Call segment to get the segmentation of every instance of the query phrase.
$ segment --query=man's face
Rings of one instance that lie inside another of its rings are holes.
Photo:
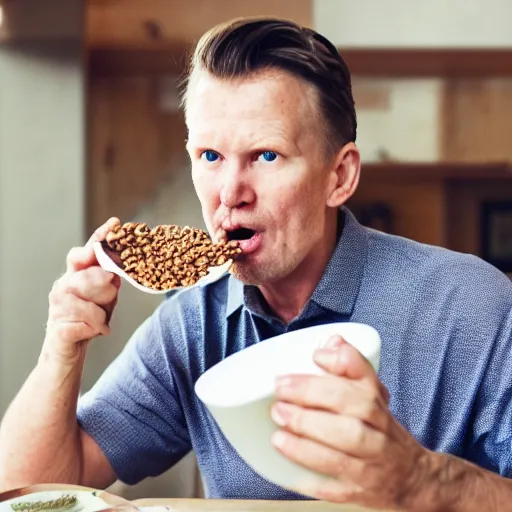
[[[257,285],[274,283],[293,276],[294,272],[307,272],[307,268],[324,236],[328,211],[326,203],[333,182],[332,173],[324,154],[324,127],[320,124],[314,91],[309,85],[285,72],[271,71],[238,80],[221,80],[203,72],[191,80],[186,113],[189,136],[187,147],[191,158],[193,182],[200,201],[207,228],[214,238],[223,237],[240,240],[243,255],[237,260],[233,273],[243,282]]]

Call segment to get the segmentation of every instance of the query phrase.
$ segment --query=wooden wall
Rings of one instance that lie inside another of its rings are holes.
[[[470,80],[450,80],[446,82],[442,99],[441,150],[441,157],[443,161],[465,162],[495,162],[512,161],[512,79],[488,78],[479,78]]]
[[[404,175],[402,179],[389,181],[383,180],[373,180],[371,176],[365,177],[365,170],[363,166],[360,186],[353,199],[353,203],[360,204],[383,203],[389,205],[393,214],[393,233],[425,243],[443,245],[447,244],[445,223],[446,217],[446,199],[445,190],[441,181],[434,181],[428,180],[422,181],[414,180],[412,172],[410,177]]]
[[[170,112],[161,108],[160,93],[163,80],[172,78],[172,73],[181,73],[190,44],[213,25],[235,17],[266,14],[293,19],[306,26],[312,26],[312,0],[235,0],[218,0],[206,2],[202,0],[88,0],[86,26],[89,75],[87,100],[88,120],[87,229],[88,233],[112,215],[125,219],[134,214],[141,205],[148,201],[164,179],[179,166],[187,165],[188,159],[185,152],[186,129],[180,112]],[[155,56],[158,62],[157,69],[148,69],[147,65]]]
[[[157,187],[177,166],[186,165],[187,159],[184,149],[186,132],[181,112],[167,112],[159,107],[159,79],[148,77],[133,77],[91,78],[89,88],[89,110],[88,221],[89,231],[103,222],[110,216],[117,216],[124,220],[135,214],[139,206],[149,200]]]
[[[87,49],[89,57],[88,117],[89,121],[88,230],[92,229],[112,214],[124,218],[133,215],[141,204],[149,200],[161,182],[177,165],[187,165],[184,144],[186,132],[180,113],[164,112],[159,105],[159,85],[163,75],[182,71],[186,50],[203,32],[214,24],[241,15],[271,14],[294,19],[303,25],[312,26],[312,0],[262,0],[256,3],[252,0],[216,0],[210,3],[199,0],[89,0],[87,11]],[[441,150],[439,165],[475,162],[483,165],[478,172],[485,173],[487,164],[511,162],[512,158],[512,80],[494,78],[494,75],[512,76],[511,52],[470,50],[466,51],[369,49],[362,50],[346,49],[343,54],[355,74],[368,77],[390,76],[411,77],[439,75],[445,79],[440,105],[439,137]],[[360,187],[354,199],[356,203],[380,201],[388,203],[395,212],[395,232],[428,243],[474,252],[479,248],[479,212],[481,201],[491,198],[512,198],[511,179],[506,171],[487,181],[480,176],[460,174],[457,178],[443,174],[435,164],[431,166],[433,176],[415,175],[413,162],[411,173],[387,179],[368,171],[370,166],[365,165]],[[382,99],[364,96],[366,103]],[[388,172],[394,165],[387,163]]]

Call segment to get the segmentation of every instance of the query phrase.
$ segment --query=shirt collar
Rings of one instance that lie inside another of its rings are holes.
[[[366,263],[368,248],[368,230],[358,223],[354,216],[346,207],[341,207],[339,216],[342,223],[342,231],[333,254],[320,281],[314,291],[310,300],[322,307],[341,314],[350,315],[353,310],[359,291]],[[231,275],[229,280],[226,316],[228,317],[244,305],[254,308],[255,293],[252,286],[246,286]],[[261,306],[257,307],[261,311]]]

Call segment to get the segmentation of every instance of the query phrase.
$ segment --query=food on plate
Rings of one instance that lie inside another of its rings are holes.
[[[14,512],[37,512],[49,510],[59,510],[71,508],[77,503],[77,495],[66,494],[54,499],[43,501],[24,501],[12,503],[11,507]]]
[[[0,494],[0,512],[98,512],[112,507],[114,505],[125,501],[112,495],[112,504],[110,504],[102,498],[110,496],[102,491],[91,490],[84,488],[71,489],[69,485],[64,485],[61,490],[57,484],[43,484],[19,489]],[[49,490],[37,490],[46,488]]]
[[[118,255],[121,266],[126,273],[141,285],[159,290],[164,290],[193,285],[208,273],[208,268],[225,264],[242,252],[237,241],[222,241],[215,244],[205,231],[187,226],[169,225],[159,225],[151,228],[145,223],[128,222],[123,224],[119,223],[107,234],[105,244]]]

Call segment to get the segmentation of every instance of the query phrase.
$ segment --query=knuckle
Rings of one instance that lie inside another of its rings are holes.
[[[379,416],[381,412],[381,408],[380,404],[381,398],[378,392],[374,391],[370,392],[363,408],[361,418],[365,421],[372,423],[376,421]]]
[[[82,247],[72,247],[74,248],[70,249],[67,255],[66,260],[67,264],[70,265],[76,262],[79,257],[80,256],[83,249]]]
[[[305,378],[303,382],[300,382],[296,390],[297,396],[301,396],[301,395],[305,397],[305,403],[314,403],[318,401],[318,398],[316,388],[314,384],[313,379],[309,378]]]
[[[357,421],[353,427],[352,432],[353,442],[355,446],[362,446],[366,445],[367,439],[367,433],[366,429],[361,422]]]
[[[291,413],[289,420],[289,424],[291,428],[295,433],[300,434],[304,434],[306,426],[305,414],[301,411],[294,408]]]
[[[337,475],[342,475],[347,473],[348,466],[346,457],[341,453],[336,453],[332,464],[333,466],[333,472]]]
[[[78,290],[83,291],[94,287],[100,278],[98,274],[98,270],[103,271],[98,267],[91,267],[84,270],[77,272],[67,281],[66,286],[66,291],[73,292]]]
[[[334,412],[341,414],[344,410],[346,405],[346,398],[347,394],[345,382],[340,378],[333,376],[328,376],[323,378],[323,384],[321,393],[327,406]]]
[[[60,303],[61,301],[63,291],[62,282],[62,278],[53,283],[52,287],[49,293],[48,294],[48,300],[50,304],[51,305],[55,305]]]
[[[340,414],[344,412],[345,407],[346,399],[345,401],[346,394],[343,387],[339,386],[334,390],[332,391],[331,395],[330,400],[332,404],[332,408],[335,412]]]

